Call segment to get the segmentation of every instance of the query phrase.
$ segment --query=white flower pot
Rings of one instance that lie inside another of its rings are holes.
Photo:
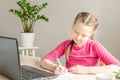
[[[34,45],[35,33],[21,33],[21,41],[22,47],[33,47]]]

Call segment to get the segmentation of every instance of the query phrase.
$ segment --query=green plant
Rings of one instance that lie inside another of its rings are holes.
[[[21,19],[23,26],[23,28],[24,32],[28,33],[32,33],[34,28],[34,23],[35,25],[36,21],[40,20],[40,19],[45,21],[48,22],[48,18],[44,15],[40,15],[38,14],[44,7],[45,9],[48,4],[49,3],[42,3],[42,5],[32,5],[26,0],[19,0],[21,1],[17,1],[17,5],[21,8],[17,10],[18,9],[11,9],[8,11],[16,15]]]
[[[120,70],[116,73],[116,76],[115,74],[116,79],[120,79]]]

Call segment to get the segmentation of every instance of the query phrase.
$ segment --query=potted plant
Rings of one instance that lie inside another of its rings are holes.
[[[120,69],[115,75],[116,80],[120,80]]]
[[[34,40],[34,39],[30,39],[28,38],[28,34],[29,35],[33,34],[34,35],[34,26],[36,22],[36,21],[41,20],[45,20],[43,21],[48,22],[48,18],[44,15],[40,15],[39,12],[43,9],[47,7],[45,6],[49,5],[47,3],[43,3],[40,5],[33,5],[26,0],[19,0],[21,1],[17,1],[17,5],[21,8],[17,9],[11,9],[8,11],[16,15],[20,18],[21,22],[22,22],[23,30],[22,34],[25,33],[23,34],[27,34],[27,36],[22,36],[25,38],[29,39],[27,42],[25,42],[26,43],[28,43],[28,45],[24,45],[24,43],[24,42],[22,42],[22,46],[29,47],[34,46],[31,44],[30,46],[30,43],[34,43],[33,42],[29,42],[30,40]],[[32,38],[34,38],[34,36],[32,36]],[[27,40],[23,40],[25,41],[26,41]]]

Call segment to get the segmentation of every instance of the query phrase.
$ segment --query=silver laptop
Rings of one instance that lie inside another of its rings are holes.
[[[18,49],[18,42],[16,38],[13,38],[0,36],[0,74],[1,74],[11,79],[12,80],[50,80],[48,79],[57,77],[55,74],[43,71],[44,70],[40,70],[29,66],[23,65],[25,66],[20,66],[19,50]]]

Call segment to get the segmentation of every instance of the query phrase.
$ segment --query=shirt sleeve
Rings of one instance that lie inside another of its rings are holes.
[[[98,57],[107,65],[113,64],[116,65],[120,66],[120,63],[118,59],[116,58],[106,49],[105,48],[103,45],[98,42],[97,41],[94,45],[94,50]]]
[[[45,56],[44,55],[43,59],[47,59],[53,62],[56,61],[56,55],[59,59],[63,54],[64,56],[64,53],[66,49],[67,45],[71,42],[69,40],[65,40],[67,41],[64,41],[57,46],[56,48],[51,51]]]

